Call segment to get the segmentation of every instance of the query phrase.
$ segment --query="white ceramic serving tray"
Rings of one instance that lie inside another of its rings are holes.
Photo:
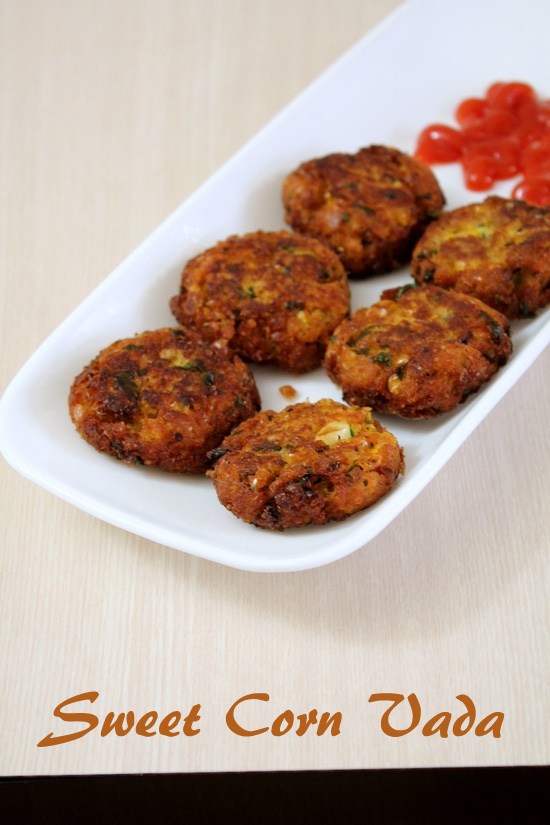
[[[221,563],[250,571],[295,571],[327,564],[364,546],[396,517],[430,480],[550,341],[550,307],[534,319],[514,324],[514,352],[508,364],[482,390],[454,412],[424,423],[380,415],[380,421],[394,433],[405,450],[407,471],[395,488],[374,506],[338,524],[274,533],[243,524],[220,505],[211,483],[204,478],[182,477],[142,467],[131,468],[94,450],[78,436],[67,414],[67,393],[73,378],[106,344],[137,332],[174,325],[167,301],[178,290],[181,268],[187,259],[230,234],[284,227],[280,193],[283,177],[303,160],[337,151],[353,151],[376,142],[413,152],[418,131],[430,121],[452,122],[453,108],[462,97],[480,95],[495,80],[528,80],[544,97],[550,97],[548,70],[548,32],[550,28],[550,4],[545,0],[530,0],[528,10],[515,0],[410,0],[362,40],[285,109],[192,196],[187,200],[60,325],[17,374],[0,401],[0,446],[7,461],[28,478],[80,508],[112,524],[165,545]],[[342,398],[322,370],[297,378],[274,369],[255,368],[264,409],[281,409],[287,404],[278,390],[289,382],[299,391],[295,401]],[[376,301],[382,289],[411,281],[407,268],[395,274],[352,283],[352,310]],[[435,167],[450,209],[477,199],[463,187],[459,169],[453,165]],[[508,195],[513,185],[509,182],[494,191]]]

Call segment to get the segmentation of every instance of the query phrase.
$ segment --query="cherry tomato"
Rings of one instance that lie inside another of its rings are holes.
[[[467,157],[463,157],[462,162],[465,183],[468,188],[474,191],[486,191],[491,188],[495,180],[495,166],[491,158],[485,157],[478,155]]]
[[[484,98],[469,97],[460,102],[454,113],[459,129],[437,123],[426,127],[419,137],[415,156],[428,163],[461,162],[466,187],[475,191],[486,191],[497,181],[507,179],[523,173],[524,179],[513,189],[517,197],[523,197],[536,203],[548,203],[547,189],[550,184],[550,100],[539,100],[532,86],[520,81],[505,82],[499,81],[489,86]]]
[[[532,87],[528,84],[520,82],[512,82],[508,83],[497,83],[492,85],[487,92],[486,99],[489,106],[494,109],[504,109],[513,113],[517,113],[525,103],[536,101],[536,96]]]
[[[455,129],[444,124],[433,124],[425,128],[419,137],[416,155],[420,158],[432,163],[443,162],[451,162],[456,160],[461,156],[464,142],[463,136]]]
[[[464,138],[457,130],[443,124],[432,124],[424,129],[421,133],[418,140],[415,156],[419,159],[429,163],[443,163],[456,161],[461,157],[464,143]]]
[[[514,109],[514,113],[520,122],[528,122],[537,120],[539,112],[539,104],[537,100],[533,98],[534,99],[528,99],[518,102]]]
[[[476,122],[482,119],[485,113],[487,106],[485,100],[478,98],[468,98],[460,103],[455,112],[455,118],[458,124],[463,128]]]
[[[506,85],[504,82],[494,82],[487,90],[485,96],[485,100],[488,101],[492,99],[496,93]]]
[[[512,138],[500,138],[471,144],[465,150],[463,160],[467,165],[477,159],[482,159],[485,163],[486,168],[491,170],[491,174],[494,180],[502,180],[512,177],[520,171],[520,159],[519,144]]]
[[[526,146],[535,141],[539,140],[548,131],[548,127],[537,117],[522,120],[515,131],[515,134],[521,143]]]
[[[488,109],[483,117],[464,126],[464,132],[469,140],[485,140],[483,139],[509,135],[518,125],[518,120],[512,113],[505,110],[494,110]]]
[[[527,178],[519,182],[513,189],[512,196],[538,205],[546,205],[550,204],[550,178]]]
[[[521,157],[521,163],[522,169],[526,177],[538,177],[542,173],[546,173],[550,172],[550,134],[547,134],[537,141],[533,142],[524,148]]]
[[[543,124],[550,130],[550,100],[540,102],[538,106],[537,117],[538,121]]]

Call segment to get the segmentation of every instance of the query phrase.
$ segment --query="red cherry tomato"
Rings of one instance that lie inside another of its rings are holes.
[[[522,169],[526,177],[538,177],[542,173],[546,173],[550,172],[550,134],[547,134],[537,141],[535,141],[524,148],[521,158],[521,163]]]
[[[455,112],[455,118],[458,124],[463,128],[473,124],[477,121],[481,120],[485,113],[487,106],[485,100],[478,98],[468,98],[460,103]]]
[[[526,146],[533,142],[539,140],[548,131],[548,127],[537,117],[522,120],[515,131],[515,134],[522,145]]]
[[[543,101],[539,103],[537,113],[537,119],[540,123],[544,124],[546,128],[550,129],[550,100],[548,101]]]
[[[429,163],[443,163],[456,161],[461,157],[464,141],[463,136],[455,129],[443,124],[432,124],[424,129],[421,133],[418,140],[415,156],[419,159]]]
[[[485,96],[485,101],[490,101],[499,90],[506,85],[504,82],[494,82],[487,90]]]
[[[520,171],[520,160],[519,145],[513,138],[501,139],[488,140],[468,145],[464,153],[463,161],[467,166],[477,159],[484,160],[484,168],[490,169],[493,180],[502,180],[512,177]]]
[[[505,110],[494,110],[488,109],[483,117],[464,126],[464,132],[469,140],[483,140],[487,138],[491,138],[508,135],[518,126],[518,120],[512,113]]]
[[[519,82],[493,84],[489,89],[486,96],[487,102],[491,109],[503,109],[515,113],[519,112],[522,106],[527,103],[536,101],[536,96],[532,87],[528,84]]]
[[[468,157],[464,157],[462,163],[465,183],[468,188],[474,191],[486,191],[491,188],[495,180],[495,167],[492,159],[478,155]]]
[[[524,179],[517,184],[513,190],[512,196],[528,202],[539,205],[546,205],[550,204],[550,178],[537,178],[533,177]]]
[[[454,113],[459,129],[437,123],[426,127],[419,137],[415,156],[429,164],[461,161],[466,188],[479,192],[489,190],[495,181],[511,178],[523,172],[524,178],[514,189],[515,194],[537,203],[547,203],[547,192],[550,181],[550,100],[539,100],[532,86],[523,82],[494,82],[487,90],[484,98],[469,97],[460,102]]]

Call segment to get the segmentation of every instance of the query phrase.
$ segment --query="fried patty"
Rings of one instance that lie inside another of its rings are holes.
[[[402,451],[394,436],[373,420],[369,409],[352,407],[327,399],[312,403],[307,402],[289,406],[280,413],[264,411],[245,422],[224,440],[214,456],[219,458],[208,475],[212,478],[221,503],[238,517],[259,527],[276,530],[341,520],[371,505],[391,488],[404,468]]]
[[[335,153],[303,163],[284,180],[283,199],[286,221],[293,229],[319,239],[336,251],[351,276],[358,277],[391,271],[408,261],[415,243],[429,222],[439,214],[444,204],[444,197],[433,173],[426,165],[396,149],[376,145],[360,149],[356,154]]]
[[[505,316],[473,297],[430,286],[415,287],[411,285],[397,290],[387,290],[373,306],[359,310],[336,330],[325,357],[325,367],[331,379],[343,389],[343,397],[348,403],[369,406],[377,411],[392,413],[408,418],[425,418],[452,410],[474,392],[506,362],[511,351],[509,323]]]
[[[129,464],[143,464],[178,473],[202,473],[208,467],[207,454],[219,444],[232,428],[255,413],[260,408],[260,399],[252,373],[243,361],[229,352],[224,344],[204,344],[194,332],[182,329],[160,329],[115,342],[101,352],[75,379],[70,390],[69,407],[71,418],[81,436],[100,452],[106,453]]]
[[[511,318],[530,316],[550,302],[550,208],[537,206],[518,200],[490,196],[482,202],[462,207],[446,213],[428,227],[413,251],[412,273],[417,283],[431,283],[475,296]]]
[[[242,236],[233,236],[200,254],[188,262],[182,273],[180,294],[171,298],[170,307],[178,322],[196,328],[205,339],[225,338],[234,351],[252,362],[273,364],[295,373],[302,373],[320,366],[331,332],[349,313],[349,289],[346,273],[337,256],[329,249],[316,240],[283,230],[271,232],[260,231]]]

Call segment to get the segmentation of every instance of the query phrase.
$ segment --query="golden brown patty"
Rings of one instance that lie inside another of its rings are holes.
[[[221,456],[208,475],[212,477],[220,502],[238,517],[260,527],[276,530],[340,520],[374,503],[391,488],[404,468],[402,452],[394,436],[372,419],[369,409],[348,406],[326,399],[313,404],[307,402],[290,406],[279,413],[264,411],[245,422],[223,441],[220,449],[215,451],[214,457]]]
[[[331,379],[343,389],[343,397],[349,403],[372,406],[376,411],[392,413],[409,418],[423,418],[451,410],[488,380],[507,359],[511,351],[508,322],[505,316],[472,297],[430,286],[411,287],[383,292],[381,300],[370,307],[359,310],[336,330],[325,357],[325,366]]]
[[[200,254],[187,263],[182,275],[180,294],[171,299],[170,308],[179,322],[197,329],[203,337],[212,340],[221,337],[227,339],[232,349],[247,359],[259,363],[272,363],[298,374],[320,366],[331,332],[349,312],[349,291],[346,272],[335,254],[316,240],[285,231],[269,232],[260,231],[242,236],[233,236]]]
[[[207,468],[207,453],[218,445],[231,428],[256,412],[261,404],[252,373],[239,358],[228,353],[225,345],[207,345],[193,332],[180,329],[160,329],[116,342],[102,351],[73,382],[69,397],[70,415],[80,435],[97,449],[130,464],[140,463],[175,472],[200,473]]]
[[[529,316],[550,302],[550,208],[535,206],[522,201],[492,196],[481,203],[472,204],[446,213],[427,228],[413,252],[413,276],[418,283],[431,283],[475,296],[512,318]]]
[[[444,198],[433,172],[422,163],[395,149],[377,145],[362,149],[355,154],[337,153],[303,163],[285,179],[283,189],[286,222],[294,229],[321,240],[335,250],[352,276],[360,277],[373,273],[391,271],[409,260],[414,244],[428,223],[439,214],[444,203]]]

